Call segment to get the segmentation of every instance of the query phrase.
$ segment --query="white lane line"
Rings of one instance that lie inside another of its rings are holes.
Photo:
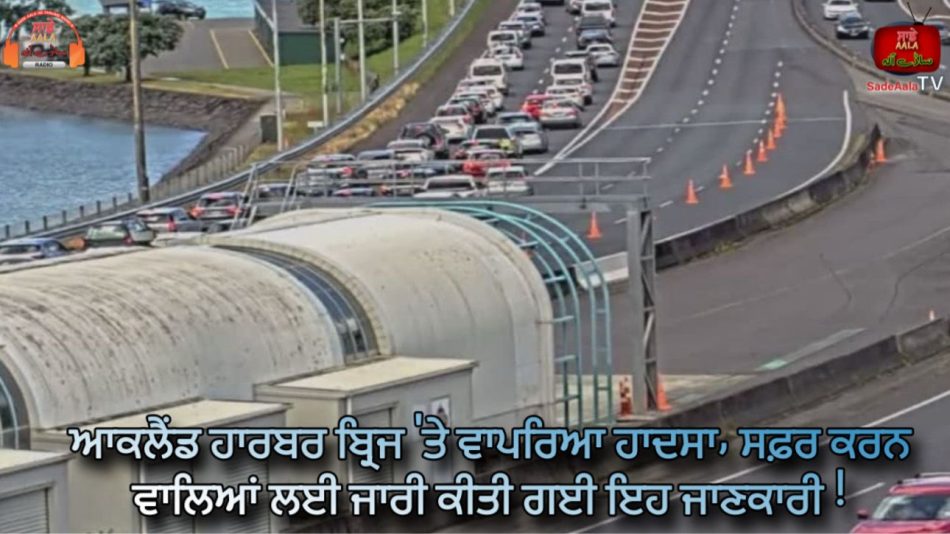
[[[565,37],[562,37],[561,41],[562,43],[567,42],[567,36],[563,36]]]
[[[872,492],[884,486],[884,482],[878,482],[878,483],[853,493],[845,496],[845,500],[850,500]]]
[[[717,68],[713,68],[711,72],[711,75],[714,76],[718,75],[718,70]]]
[[[684,127],[712,127],[742,125],[762,124],[768,122],[763,119],[751,119],[747,120],[722,121],[706,122],[696,122]],[[677,131],[684,126],[678,123],[659,123],[647,125],[622,125],[605,128],[608,130],[638,130],[668,128],[673,128]],[[814,117],[810,118],[789,119],[787,123],[839,122],[846,119],[845,117]]]
[[[695,189],[696,192],[700,192],[704,190],[705,188],[704,184],[699,186],[698,185]]]
[[[620,225],[625,223],[626,222],[626,218],[622,218],[615,221],[614,222],[615,225]]]
[[[230,68],[224,53],[220,44],[218,40],[214,29],[209,29],[209,34],[215,49],[224,69],[229,70]]]
[[[674,202],[671,200],[669,200],[664,202],[659,205],[660,208],[665,208],[671,206]]]

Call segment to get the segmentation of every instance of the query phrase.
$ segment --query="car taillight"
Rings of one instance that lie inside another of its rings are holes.
[[[229,214],[233,216],[238,214],[239,212],[239,207],[235,206],[230,206],[226,209],[228,213]]]
[[[196,218],[200,217],[200,216],[203,212],[204,211],[202,207],[196,206],[194,207],[193,207],[191,211],[191,215]]]
[[[132,236],[126,236],[123,241],[124,244],[127,245],[133,245],[134,242],[133,241],[131,237]]]
[[[175,222],[175,221],[170,219],[168,222],[167,227],[168,232],[173,232],[171,233],[177,232],[177,226]]]
[[[350,177],[353,173],[353,169],[350,167],[344,167],[341,172],[341,174],[345,177]]]

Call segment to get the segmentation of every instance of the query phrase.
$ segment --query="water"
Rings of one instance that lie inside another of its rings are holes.
[[[195,3],[205,8],[208,18],[252,18],[254,10],[253,5],[253,0],[195,0]],[[88,14],[98,14],[102,12],[101,4],[99,0],[69,0],[69,4],[76,12],[74,16],[78,16]]]
[[[98,200],[111,202],[112,195],[124,196],[136,190],[133,144],[133,126],[129,123],[0,107],[0,220],[0,224],[19,224],[28,218],[34,226],[42,215],[54,215],[67,208],[74,217],[80,204],[88,206]],[[146,126],[146,138],[148,175],[154,182],[189,154],[204,138],[205,132],[155,126]]]

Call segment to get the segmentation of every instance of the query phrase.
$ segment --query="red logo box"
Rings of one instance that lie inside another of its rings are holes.
[[[936,27],[922,24],[903,24],[883,27],[875,30],[873,45],[873,54],[875,65],[881,70],[895,74],[909,74],[935,71],[940,67],[941,45],[939,32]]]

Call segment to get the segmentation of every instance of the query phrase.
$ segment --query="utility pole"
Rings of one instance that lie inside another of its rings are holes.
[[[399,18],[398,0],[392,0],[392,24],[393,46],[393,68],[394,77],[399,74],[399,25],[398,16]]]
[[[321,76],[322,112],[324,128],[329,127],[329,113],[328,86],[327,51],[326,53],[327,41],[325,27],[325,0],[319,0],[320,37],[321,57]],[[338,43],[335,47],[336,52],[338,55]]]
[[[343,95],[341,67],[341,42],[340,17],[334,17],[333,21],[334,25],[334,29],[333,33],[334,37],[335,63],[335,82],[337,90],[337,103],[336,108],[337,116],[341,115],[343,111]]]
[[[428,3],[427,0],[422,0],[422,10],[423,32],[423,47],[428,46],[429,36],[428,7]]]
[[[144,130],[142,104],[140,57],[138,29],[138,11],[137,0],[129,0],[130,44],[130,62],[133,96],[133,117],[135,161],[137,183],[140,203],[148,203],[150,199],[150,186],[147,173],[146,160],[145,134]]]
[[[273,25],[272,29],[273,39],[274,86],[275,97],[277,132],[277,148],[278,152],[283,150],[284,146],[283,115],[283,109],[282,94],[280,82],[280,48],[278,18],[277,0],[271,0],[272,4],[272,13]]]
[[[360,85],[361,97],[361,102],[365,101],[367,97],[366,72],[365,42],[364,19],[364,0],[357,0],[358,22],[358,45]]]
[[[455,0],[448,0],[449,6],[449,13],[450,17],[454,17],[456,13],[456,9]]]

